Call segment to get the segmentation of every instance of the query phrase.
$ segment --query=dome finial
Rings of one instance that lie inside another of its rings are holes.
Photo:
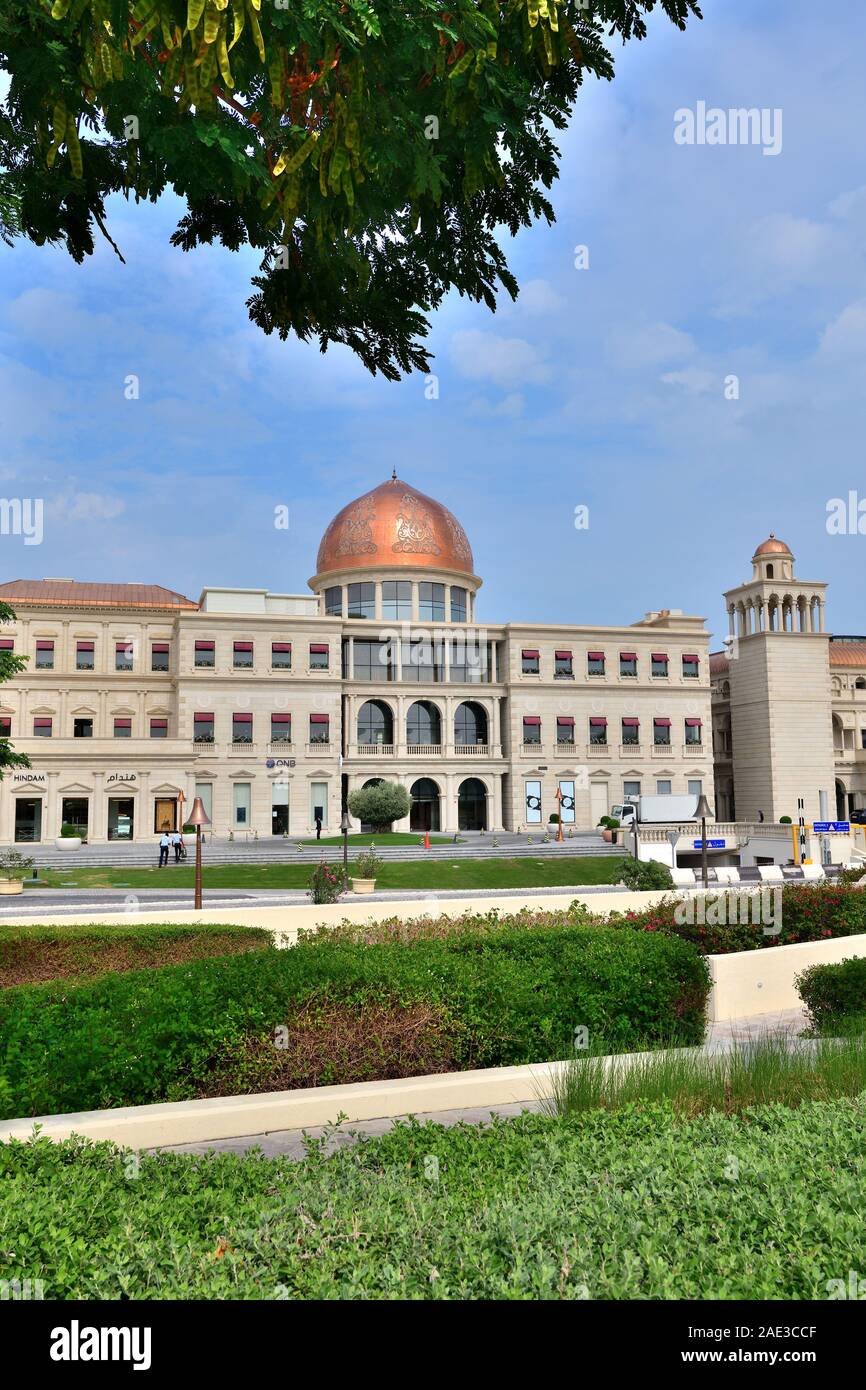
[[[397,481],[397,474],[395,466],[392,470],[391,481]]]

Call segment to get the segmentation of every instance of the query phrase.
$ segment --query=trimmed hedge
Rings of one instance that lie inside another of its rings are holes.
[[[699,1306],[707,1299],[794,1301],[843,1297],[850,1268],[863,1270],[863,1173],[866,1168],[866,1109],[861,1099],[805,1104],[794,1112],[779,1105],[758,1105],[744,1115],[678,1118],[663,1105],[559,1120],[530,1114],[484,1126],[399,1124],[384,1137],[356,1143],[325,1158],[314,1144],[307,1159],[141,1154],[139,1168],[117,1148],[78,1142],[0,1145],[0,1279],[43,1279],[45,1299],[282,1300],[687,1300]],[[736,1180],[731,1181],[730,1156],[738,1160]]]
[[[0,1116],[6,1118],[189,1098],[207,1089],[209,1073],[223,1068],[227,1054],[252,1039],[265,1040],[279,1025],[289,1025],[309,1003],[367,1005],[426,1003],[436,1007],[438,1027],[447,1033],[449,1052],[460,1069],[539,1062],[571,1054],[576,1026],[586,1026],[591,1038],[624,1049],[655,1041],[701,1042],[709,980],[706,964],[689,944],[661,935],[649,941],[635,932],[565,924],[541,930],[503,927],[483,933],[373,947],[321,937],[288,951],[258,952],[112,976],[71,987],[59,983],[10,989],[0,996]]]
[[[808,1010],[811,1024],[818,1031],[825,1032],[853,1017],[866,1015],[866,958],[848,958],[840,962],[813,966],[802,972],[796,979],[797,988]]]
[[[672,898],[638,912],[628,912],[614,919],[622,924],[647,932],[663,932],[693,943],[703,954],[721,954],[866,933],[866,893],[855,888],[815,884],[791,884],[781,887],[781,930],[775,935],[764,935],[762,924],[731,922],[715,925],[711,922],[680,923],[675,919],[680,900]],[[734,902],[738,895],[719,885],[716,894],[711,889],[707,904],[716,896]],[[687,901],[694,906],[696,919],[699,899],[690,895]],[[763,891],[773,891],[775,885],[766,884]]]

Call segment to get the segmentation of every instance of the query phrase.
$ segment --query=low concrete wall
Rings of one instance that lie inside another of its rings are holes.
[[[485,913],[494,909],[504,916],[526,909],[562,913],[573,899],[569,894],[515,895],[493,897],[481,894],[471,898],[450,898],[446,895],[386,902],[346,901],[331,905],[290,905],[243,908],[213,906],[196,913],[192,907],[175,910],[139,910],[101,913],[92,911],[79,914],[2,917],[2,924],[29,925],[101,924],[130,926],[147,923],[202,924],[225,924],[266,928],[276,933],[284,945],[295,941],[299,930],[312,929],[319,925],[336,925],[343,921],[362,923],[381,921],[393,917],[410,919],[444,914],[455,917],[467,912]],[[635,892],[625,891],[589,895],[576,886],[572,897],[587,905],[592,912],[602,915],[615,911],[639,910],[660,901],[672,891]]]
[[[708,960],[712,981],[712,988],[708,1004],[709,1022],[726,1022],[733,1019],[795,1008],[803,1004],[794,982],[797,975],[812,965],[834,963],[846,958],[866,956],[866,934],[710,956]]]

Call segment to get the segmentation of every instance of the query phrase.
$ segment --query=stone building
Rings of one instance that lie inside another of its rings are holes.
[[[326,830],[337,831],[347,792],[377,777],[403,782],[411,792],[412,812],[396,829],[457,831],[515,829],[548,822],[561,791],[564,824],[593,827],[612,804],[639,792],[713,793],[709,638],[703,620],[675,609],[653,612],[627,627],[516,622],[485,625],[477,608],[480,585],[467,535],[450,510],[394,477],[342,508],[324,533],[308,594],[280,594],[258,589],[205,588],[197,602],[157,585],[83,583],[65,579],[19,580],[0,585],[0,596],[17,614],[0,643],[30,658],[26,672],[0,688],[0,732],[31,757],[30,772],[10,772],[0,786],[0,842],[53,840],[63,823],[79,826],[91,842],[148,839],[180,822],[199,794],[219,836],[307,835],[320,808]]]

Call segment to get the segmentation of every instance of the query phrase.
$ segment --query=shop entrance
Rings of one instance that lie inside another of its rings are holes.
[[[440,797],[438,785],[431,779],[422,777],[411,786],[410,829],[414,831],[438,831],[440,827]]]
[[[134,798],[108,798],[108,827],[107,834],[109,840],[132,840],[134,833],[134,813],[135,805]]]
[[[272,786],[272,835],[279,835],[289,834],[289,787],[288,782],[275,782]]]
[[[61,804],[61,824],[73,826],[77,834],[83,839],[87,837],[89,814],[89,799],[85,797],[63,797]]]
[[[42,798],[22,798],[18,797],[15,803],[15,842],[41,842],[42,834]]]
[[[154,812],[154,832],[161,834],[165,832],[171,833],[177,829],[177,802],[175,798],[157,797],[155,801]]]

